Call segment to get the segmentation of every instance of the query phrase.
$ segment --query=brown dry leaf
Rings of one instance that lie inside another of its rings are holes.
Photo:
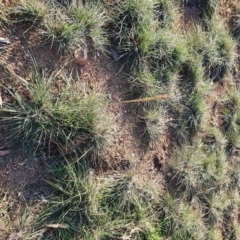
[[[0,150],[0,156],[4,156],[11,153],[13,151],[11,150]]]
[[[64,224],[58,224],[60,223],[56,224],[50,224],[46,225],[46,227],[51,228],[55,228],[68,229],[68,226]]]

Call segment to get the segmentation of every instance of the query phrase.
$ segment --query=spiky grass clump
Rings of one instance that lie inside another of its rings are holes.
[[[46,15],[44,19],[44,28],[40,31],[43,36],[45,41],[51,44],[51,49],[53,46],[57,47],[58,52],[63,53],[69,53],[69,52],[74,41],[72,40],[77,39],[79,40],[74,44],[80,44],[83,37],[81,32],[74,24],[70,17],[66,15],[63,9],[53,8],[50,12],[50,14]]]
[[[81,30],[85,35],[85,42],[89,40],[87,38],[91,39],[93,45],[95,49],[96,49],[104,51],[108,43],[107,38],[109,36],[107,36],[105,28],[109,20],[109,17],[108,17],[104,8],[99,2],[99,1],[96,2],[92,1],[87,2],[84,4],[80,3],[77,1],[73,1],[68,8],[69,14],[74,20],[74,22]]]
[[[155,40],[154,45],[150,45],[149,52],[144,58],[144,62],[149,68],[152,73],[156,76],[156,80],[160,86],[161,83],[167,84],[171,81],[173,77],[180,69],[182,64],[187,60],[188,56],[188,51],[186,47],[186,43],[183,35],[181,39],[176,37],[176,35],[169,30],[159,29],[155,34]]]
[[[147,97],[153,97],[160,94],[164,91],[164,88],[162,86],[158,86],[156,81],[156,77],[151,72],[149,69],[146,69],[142,72],[136,72],[133,76],[129,78],[129,81],[131,85],[131,90],[133,93],[135,98],[136,97],[142,98]]]
[[[55,197],[46,201],[45,207],[37,220],[35,227],[35,234],[40,231],[45,239],[74,239],[77,235],[82,238],[87,227],[91,224],[94,219],[91,208],[95,204],[92,200],[92,196],[94,196],[93,187],[88,181],[86,173],[87,169],[83,165],[76,163],[74,164],[66,163],[65,167],[53,170],[58,173],[56,178],[50,183],[56,191]],[[79,232],[81,228],[81,233]]]
[[[197,55],[202,57],[203,66],[206,68],[205,72],[207,79],[209,78],[214,81],[218,81],[222,79],[229,70],[233,67],[236,56],[236,42],[232,39],[230,35],[226,29],[223,23],[218,24],[217,25],[215,21],[211,21],[210,27],[208,31],[203,31],[200,27],[196,27],[193,31],[191,36],[192,36],[189,40],[193,50],[194,55]]]
[[[204,100],[204,95],[202,95],[202,94],[198,92],[194,94],[189,98],[189,101],[187,105],[191,110],[192,117],[187,117],[189,120],[188,126],[195,131],[196,131],[200,128],[202,121],[203,116],[207,109],[206,104]]]
[[[202,192],[210,190],[215,192],[226,179],[225,178],[227,170],[227,165],[226,156],[223,152],[215,151],[217,152],[208,151],[206,146],[202,145],[202,144],[198,142],[191,146],[187,146],[182,149],[174,154],[171,166],[174,172],[173,183],[177,185],[180,193],[185,195],[191,199],[195,195]]]
[[[0,117],[2,136],[2,145],[15,145],[33,154],[39,149],[48,149],[49,155],[53,146],[63,146],[71,151],[76,149],[79,141],[87,147],[88,143],[94,141],[95,129],[97,116],[97,112],[101,107],[101,102],[103,103],[99,96],[92,94],[86,95],[80,86],[72,88],[71,84],[67,85],[65,91],[54,92],[51,88],[57,77],[54,73],[50,77],[46,78],[43,73],[35,72],[33,75],[30,83],[25,82],[25,90],[28,95],[29,99],[19,95],[16,91],[9,91],[12,95],[14,103],[6,103],[0,112]]]
[[[165,130],[167,120],[166,119],[167,115],[167,111],[165,107],[164,106],[159,104],[160,105],[157,109],[157,107],[153,107],[147,106],[142,108],[144,116],[143,118],[145,122],[146,128],[146,133],[150,141],[154,141],[157,140],[160,135],[164,133],[166,129]]]
[[[168,193],[162,196],[162,200],[161,205],[162,205],[160,218],[161,220],[161,228],[162,232],[165,237],[170,237],[175,240],[182,239],[206,239],[207,233],[207,229],[204,223],[203,219],[203,215],[200,210],[196,210],[189,205],[175,198]]]
[[[81,160],[74,163],[67,162],[66,167],[54,170],[55,174],[55,179],[50,183],[56,191],[55,197],[46,200],[45,208],[39,217],[33,230],[33,235],[40,231],[45,239],[88,239],[133,239],[137,240],[146,239],[161,239],[161,234],[157,227],[157,218],[150,204],[151,197],[147,192],[143,192],[133,181],[132,176],[123,176],[113,177],[112,180],[106,179],[92,179],[89,175],[88,169],[86,164],[86,160]]]
[[[151,205],[156,200],[153,196],[152,192],[145,191],[144,189],[140,189],[140,187],[136,181],[135,183],[133,176],[120,176],[115,178],[107,187],[103,194],[102,205],[104,210],[109,216],[113,221],[120,221],[125,220],[125,226],[122,225],[120,229],[118,230],[121,235],[115,235],[115,239],[120,239],[124,237],[131,239],[160,239],[161,235],[159,230],[157,230],[157,218]]]
[[[24,0],[22,0],[17,3],[17,5],[10,9],[9,8],[8,15],[10,20],[14,23],[20,23],[18,22],[26,23],[30,22],[32,26],[35,26],[43,21],[44,17],[47,13],[49,10],[49,4],[40,2],[35,0],[28,1]]]
[[[7,17],[7,11],[5,10],[3,5],[0,5],[0,9],[1,7],[0,12],[0,25],[1,27],[5,25],[4,24],[8,22],[9,21]]]
[[[206,199],[207,210],[206,211],[206,216],[209,222],[210,225],[211,223],[213,227],[214,226],[218,223],[223,221],[224,214],[227,212],[230,202],[227,195],[225,195],[225,192],[221,192],[223,193],[217,193],[210,196]]]
[[[183,99],[183,103],[170,103],[170,112],[172,116],[171,120],[168,124],[172,131],[172,141],[180,146],[185,142],[191,141],[194,136],[204,123],[204,121],[206,110],[206,104],[203,97],[200,93],[194,92],[187,99],[184,95],[184,98],[180,98],[180,100]]]
[[[170,27],[171,24],[175,16],[174,5],[172,0],[160,0],[156,1],[155,9],[155,13],[157,20],[158,20],[161,27]]]
[[[222,121],[222,129],[223,131],[226,135],[228,139],[228,149],[231,153],[235,148],[235,150],[240,148],[240,141],[239,137],[240,127],[239,125],[240,121],[240,107],[239,109],[240,104],[239,99],[239,92],[240,91],[233,87],[229,89],[228,96],[220,101],[221,109],[221,113],[220,118]]]
[[[85,4],[75,1],[71,1],[71,3],[68,3],[66,7],[60,7],[56,4],[52,4],[50,11],[45,15],[43,24],[43,28],[41,32],[44,37],[46,41],[50,42],[52,47],[54,43],[60,52],[68,53],[72,50],[78,46],[83,46],[93,47],[97,50],[105,51],[106,47],[108,43],[105,27],[109,19],[108,18],[103,7],[99,2],[95,3],[91,1]]]
[[[204,144],[208,145],[210,149],[214,150],[215,149],[220,149],[222,152],[226,147],[227,143],[227,139],[226,138],[223,134],[222,131],[215,127],[208,126],[204,129],[203,130],[205,135],[203,136],[202,140]]]
[[[141,64],[141,60],[143,56],[149,52],[150,46],[154,44],[155,38],[155,33],[157,25],[156,21],[153,19],[153,15],[155,3],[155,1],[141,1],[131,0],[129,1],[118,2],[115,7],[113,13],[113,19],[112,23],[114,31],[113,35],[114,39],[114,43],[118,48],[123,65],[128,67],[133,70],[134,69],[138,69]]]
[[[238,6],[238,7],[235,14],[233,15],[232,20],[232,33],[235,38],[239,41],[240,39],[240,6]]]
[[[201,18],[205,19],[207,21],[212,19],[213,18],[216,11],[217,10],[218,2],[217,0],[203,0],[199,1],[200,14]]]
[[[189,55],[185,62],[182,63],[179,68],[179,75],[180,79],[178,79],[179,88],[181,92],[182,96],[182,98],[181,102],[186,103],[192,95],[194,93],[200,92],[202,86],[204,86],[203,80],[204,78],[204,69],[202,66],[201,59],[200,61],[199,56],[194,56],[189,54]]]

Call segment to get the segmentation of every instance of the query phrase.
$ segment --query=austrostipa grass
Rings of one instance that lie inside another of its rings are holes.
[[[43,21],[41,33],[44,37],[46,42],[50,42],[52,47],[57,46],[58,51],[62,53],[68,53],[75,48],[79,46],[85,45],[104,52],[108,43],[108,37],[106,33],[105,26],[109,20],[104,9],[103,5],[99,2],[89,1],[84,4],[81,2],[75,1],[71,1],[66,4],[66,7],[60,7],[59,5],[52,3],[52,7],[47,14],[46,13]]]
[[[147,65],[151,72],[156,78],[156,83],[161,84],[167,85],[166,84],[170,83],[175,74],[180,70],[182,64],[187,60],[188,54],[188,50],[187,50],[184,36],[181,38],[176,38],[174,33],[170,30],[160,29],[155,32],[155,38],[153,44],[149,46],[149,51],[144,57],[143,65]]]
[[[126,214],[132,215],[134,212],[137,213],[140,202],[138,201],[141,201],[145,199],[144,193],[140,191],[142,190],[137,188],[132,180],[132,176],[119,176],[119,178],[115,178],[110,187],[108,191],[106,191],[105,198],[104,196],[103,200],[107,207],[108,205],[108,209],[112,209],[111,212],[116,215],[116,217],[120,216],[121,214],[125,215]],[[141,197],[142,197],[144,198],[142,200]],[[137,197],[139,195],[140,198]]]
[[[98,1],[88,1],[84,4],[77,1],[73,1],[69,4],[68,8],[68,12],[71,17],[72,17],[74,22],[83,33],[84,39],[86,45],[91,45],[97,50],[105,51],[108,44],[108,37],[105,28],[110,19],[109,19],[108,15],[107,15],[103,5]],[[91,42],[88,43],[86,42],[90,39]]]
[[[190,98],[186,104],[187,105],[176,103],[170,103],[169,109],[170,107],[171,118],[168,122],[168,126],[170,127],[172,133],[172,137],[171,138],[172,142],[180,146],[185,142],[191,142],[193,138],[197,132],[200,128],[202,123],[202,118],[206,107],[202,97],[198,93],[194,93]]]
[[[113,30],[114,45],[116,45],[120,55],[119,59],[122,61],[123,65],[127,67],[132,70],[137,69],[140,67],[142,59],[149,51],[150,46],[154,44],[155,40],[155,32],[157,25],[153,18],[153,13],[156,1],[141,1],[132,0],[128,1],[118,2],[113,10],[112,22]]]
[[[190,45],[192,45],[193,53],[197,55],[202,58],[202,62],[205,69],[205,74],[207,79],[209,78],[216,82],[222,80],[226,73],[233,67],[236,56],[236,42],[232,38],[229,33],[226,29],[225,25],[221,22],[217,24],[215,20],[212,20],[209,24],[210,28],[208,31],[204,31],[201,27],[197,26],[192,31],[190,39]]]
[[[87,173],[88,170],[83,163],[85,159],[80,159],[75,163],[66,162],[65,166],[54,170],[54,172],[61,171],[61,174],[56,177],[50,184],[56,192],[56,196],[48,200],[46,198],[46,204],[45,208],[37,220],[33,233],[35,235],[39,230],[45,239],[62,239],[60,240],[75,239],[77,235],[82,239],[84,239],[85,228],[89,225],[91,226],[94,219],[91,211],[91,207],[94,202],[92,202],[91,197],[94,193],[92,184],[88,182]]]
[[[159,22],[160,26],[165,28],[166,27],[170,27],[174,18],[176,14],[175,10],[174,12],[174,7],[173,0],[157,0],[155,6],[155,14],[156,18]]]
[[[123,226],[118,230],[120,230],[119,235],[116,235],[115,239],[120,239],[125,237],[128,239],[161,239],[161,233],[158,229],[157,217],[150,203],[156,202],[156,198],[151,190],[145,190],[141,189],[139,184],[135,179],[134,181],[134,176],[128,175],[120,175],[113,178],[113,180],[106,184],[106,186],[103,190],[103,197],[101,202],[103,210],[109,217],[115,221],[125,221],[125,226]]]
[[[194,195],[206,191],[216,191],[223,182],[227,171],[226,154],[217,151],[213,152],[210,148],[210,150],[200,142],[195,142],[193,146],[184,146],[181,150],[177,151],[172,158],[171,165],[173,172],[172,183],[173,181],[174,186],[178,186],[179,192],[184,195],[190,200]]]
[[[161,234],[157,227],[157,218],[148,201],[143,201],[147,196],[148,200],[152,200],[148,192],[141,193],[142,189],[138,189],[137,183],[133,184],[132,178],[128,176],[113,177],[113,179],[92,179],[89,175],[89,170],[87,166],[87,159],[79,158],[75,163],[66,162],[65,167],[57,168],[53,170],[54,178],[50,183],[56,191],[56,196],[45,200],[45,207],[36,222],[34,226],[32,234],[35,236],[41,232],[45,239],[59,239],[63,240],[88,239],[133,239],[137,240],[146,239],[161,239]]]
[[[239,41],[240,39],[240,5],[238,4],[235,12],[232,17],[231,24],[231,31],[234,37]]]
[[[240,148],[240,142],[239,133],[240,129],[239,125],[240,117],[240,112],[239,103],[240,105],[239,98],[239,90],[233,87],[230,87],[227,96],[220,101],[221,111],[219,116],[222,121],[221,127],[223,132],[226,136],[228,140],[227,148],[230,153],[234,151],[235,150]]]
[[[218,4],[218,0],[201,0],[200,2],[199,0],[200,16],[200,17],[206,21],[207,22],[213,18],[217,8]]]
[[[193,208],[192,206],[185,203],[178,198],[175,198],[168,192],[162,196],[160,204],[160,216],[161,228],[162,234],[166,237],[170,237],[175,240],[194,239],[206,239],[207,233],[207,229],[205,225],[204,226],[203,215],[200,209],[198,210]]]
[[[44,22],[43,21],[44,26],[41,32],[46,42],[50,43],[51,47],[56,46],[59,53],[69,53],[72,39],[78,39],[77,43],[79,43],[80,45],[82,38],[83,40],[82,32],[78,30],[77,26],[74,25],[71,19],[65,12],[62,8],[53,7],[49,12],[49,13],[45,15]]]
[[[157,140],[160,135],[164,133],[165,129],[165,125],[167,121],[166,119],[167,115],[167,110],[163,107],[165,106],[159,106],[158,108],[156,107],[151,108],[149,107],[143,107],[142,112],[143,110],[143,119],[146,125],[146,133],[148,136],[150,141],[154,141]]]
[[[32,26],[37,26],[35,25],[40,24],[43,19],[45,15],[49,10],[49,5],[45,3],[42,3],[38,1],[34,0],[29,1],[23,0],[21,0],[17,5],[10,9],[7,13],[8,17],[11,21],[11,22],[16,23],[22,22],[23,23],[31,23]]]
[[[22,148],[26,151],[34,154],[40,149],[46,151],[51,154],[52,145],[58,146],[62,153],[66,153],[73,150],[82,148],[80,146],[85,147],[94,142],[94,136],[96,133],[95,125],[97,117],[97,111],[102,108],[100,105],[104,102],[103,98],[92,93],[87,95],[81,86],[72,88],[71,84],[67,84],[65,90],[56,92],[51,89],[53,83],[58,74],[57,72],[48,77],[36,70],[33,74],[30,82],[25,85],[25,91],[28,93],[29,99],[19,95],[17,91],[7,89],[12,96],[13,103],[5,103],[0,112],[0,118],[2,135],[1,142],[3,146],[9,144],[18,148]],[[18,78],[25,82],[24,79]]]
[[[214,226],[218,223],[222,222],[225,212],[227,212],[230,202],[227,195],[226,196],[224,192],[220,192],[207,197],[206,202],[207,207],[206,212],[206,216],[205,216],[209,222],[210,225],[211,223],[213,227]]]
[[[213,150],[217,149],[222,151],[226,148],[227,140],[223,133],[219,129],[215,127],[215,128],[210,126],[206,126],[206,127],[207,128],[203,129],[204,133],[204,135],[202,138],[203,143],[209,146],[209,148]]]

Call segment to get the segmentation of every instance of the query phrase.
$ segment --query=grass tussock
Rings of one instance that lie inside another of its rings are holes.
[[[148,192],[143,191],[135,181],[132,176],[115,176],[110,181],[107,179],[93,179],[88,175],[88,171],[82,158],[81,162],[71,163],[67,163],[64,168],[56,168],[53,172],[55,176],[54,180],[50,183],[56,191],[55,198],[50,199],[46,199],[45,208],[37,220],[34,230],[32,234],[36,236],[37,232],[41,232],[45,239],[105,239],[120,239],[124,238],[133,239],[161,239],[161,234],[156,222],[157,218],[150,204],[152,195]]]
[[[236,42],[233,40],[223,24],[222,23],[218,24],[213,20],[210,25],[210,31],[204,31],[198,26],[193,31],[192,36],[189,40],[191,46],[192,44],[194,54],[202,58],[202,64],[205,68],[206,77],[211,79],[214,81],[218,81],[222,79],[227,72],[231,70],[234,64],[236,57]]]
[[[53,4],[49,12],[45,15],[41,32],[46,41],[50,42],[52,46],[56,45],[59,51],[68,53],[72,50],[78,46],[85,46],[92,47],[98,50],[104,51],[108,43],[105,27],[109,19],[106,14],[104,9],[100,3],[95,3],[91,1],[84,4],[80,2],[76,1],[71,1],[64,7],[60,7],[57,5]]]
[[[230,89],[229,88],[229,92],[226,98],[224,98],[220,101],[221,109],[221,113],[220,118],[222,121],[222,130],[226,136],[228,140],[228,150],[231,152],[239,148],[239,140],[240,140],[238,136],[239,134],[239,105],[239,93],[238,89],[234,88]]]
[[[29,1],[21,0],[15,6],[3,12],[6,14],[1,14],[3,20],[7,19],[10,24],[20,24],[28,26],[27,31],[32,30],[36,30],[42,37],[42,42],[46,43],[50,43],[51,48],[55,47],[59,53],[70,54],[76,47],[83,46],[87,46],[96,50],[105,51],[108,44],[108,37],[105,28],[109,20],[104,8],[100,2],[89,1],[84,4],[78,1],[66,1],[66,3],[62,5],[59,3],[52,1],[47,3],[34,0]]]
[[[215,17],[214,16],[217,10],[218,5],[218,1],[216,0],[203,0],[199,2],[200,14],[200,16],[203,20],[208,21]]]
[[[0,110],[0,117],[2,136],[4,136],[3,146],[11,145],[16,146],[32,154],[38,152],[38,150],[50,153],[53,146],[58,146],[59,150],[64,153],[78,149],[80,143],[87,148],[96,144],[99,146],[95,141],[98,137],[97,129],[98,115],[104,104],[104,98],[93,93],[85,94],[83,86],[71,86],[71,79],[63,91],[54,91],[53,86],[56,82],[58,73],[47,77],[42,72],[36,71],[33,75],[30,82],[24,80],[25,88],[28,98],[22,96],[15,90],[8,90],[13,99],[13,102],[5,104],[4,108]]]
[[[112,19],[114,43],[117,47],[123,64],[131,69],[139,68],[141,64],[141,57],[145,55],[148,51],[150,46],[154,43],[155,37],[152,33],[156,28],[156,22],[153,18],[153,16],[155,1],[139,1],[132,0],[128,1],[118,2],[113,10],[113,15]]]
[[[218,150],[213,151],[212,149],[208,149],[208,146],[201,143],[196,142],[193,146],[187,146],[180,150],[176,152],[176,155],[174,155],[171,165],[173,172],[173,176],[172,180],[174,185],[173,186],[177,185],[180,193],[186,195],[186,197],[191,199],[194,195],[199,194],[206,191],[217,191],[223,182],[227,183],[226,179],[227,167],[227,163],[226,154]]]
[[[194,210],[188,205],[183,202],[174,200],[171,196],[167,194],[167,195],[163,197],[164,204],[163,213],[164,218],[162,220],[162,224],[161,228],[163,233],[166,237],[170,237],[170,235],[172,239],[206,239],[207,233],[207,229],[203,222],[202,213],[198,210]],[[172,208],[171,204],[174,204],[174,208]]]
[[[34,0],[28,1],[24,0],[20,0],[17,5],[7,11],[7,15],[9,19],[12,23],[29,23],[34,27],[35,27],[40,24],[43,20],[49,9],[49,4],[43,3]]]
[[[157,19],[160,24],[160,26],[166,28],[170,26],[175,18],[176,15],[174,3],[172,0],[168,1],[169,0],[158,0],[157,2],[156,0],[155,11],[155,15]]]

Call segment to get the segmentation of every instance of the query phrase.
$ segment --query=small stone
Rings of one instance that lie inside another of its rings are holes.
[[[80,49],[76,49],[74,52],[74,56],[75,62],[81,66],[82,66],[86,65],[88,57],[87,54],[87,49],[85,48],[78,48]]]

